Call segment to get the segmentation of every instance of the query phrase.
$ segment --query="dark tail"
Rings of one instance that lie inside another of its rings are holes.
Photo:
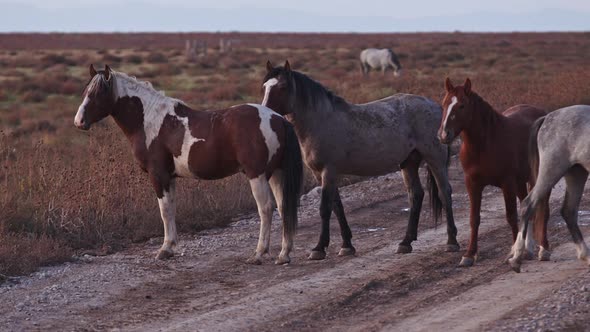
[[[298,140],[293,127],[289,122],[284,121],[285,135],[285,149],[283,153],[283,157],[281,166],[282,170],[282,181],[283,199],[282,206],[283,226],[286,234],[293,235],[296,233],[298,220],[298,205],[301,191],[303,176],[303,165],[300,147]]]
[[[538,175],[539,169],[539,158],[538,145],[537,140],[538,132],[543,123],[544,123],[545,117],[541,117],[535,121],[531,127],[530,136],[529,134],[528,150],[529,164],[531,171],[531,179],[533,184],[536,183]]]
[[[434,177],[429,167],[427,167],[427,190],[429,191],[430,203],[433,218],[435,223],[435,228],[438,224],[438,222],[442,215],[443,204],[440,198],[439,193],[438,186]],[[448,169],[450,164],[451,152],[450,145],[447,145],[447,153],[446,168]]]
[[[541,117],[535,121],[531,127],[528,144],[528,149],[529,165],[531,173],[531,190],[538,180],[540,157],[539,159],[538,143],[537,139],[539,130],[543,123],[544,123],[545,117]],[[540,244],[544,237],[543,230],[546,228],[544,224],[546,219],[544,211],[548,209],[548,199],[543,199],[537,207],[533,224],[533,231],[535,240]]]

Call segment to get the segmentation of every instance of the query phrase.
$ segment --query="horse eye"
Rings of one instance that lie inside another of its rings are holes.
[[[459,108],[460,109],[464,109],[464,105],[460,105]]]

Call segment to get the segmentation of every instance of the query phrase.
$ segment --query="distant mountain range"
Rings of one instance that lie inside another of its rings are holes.
[[[121,32],[160,31],[164,32],[179,31],[249,31],[272,32],[405,32],[448,31],[496,32],[515,31],[590,31],[590,12],[585,12],[556,9],[544,9],[529,13],[513,14],[494,12],[478,12],[460,15],[401,19],[384,16],[363,16],[361,12],[356,16],[320,15],[288,10],[278,10],[266,8],[246,7],[231,9],[201,9],[177,7],[153,4],[128,2],[100,7],[82,7],[47,9],[24,4],[0,3],[0,32]]]

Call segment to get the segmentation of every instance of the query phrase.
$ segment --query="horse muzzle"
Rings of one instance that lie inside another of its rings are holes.
[[[74,124],[78,129],[86,131],[89,130],[90,126],[87,122],[82,119],[82,120],[79,121],[77,120],[74,121]]]
[[[437,135],[439,140],[442,144],[451,144],[454,139],[454,135],[451,134],[446,131],[443,131]]]

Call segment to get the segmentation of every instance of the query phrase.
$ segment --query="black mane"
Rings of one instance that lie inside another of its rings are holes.
[[[296,71],[292,71],[292,76],[297,88],[297,100],[303,101],[304,105],[312,106],[312,107],[320,103],[322,98],[326,98],[333,106],[342,105],[342,104],[346,105],[348,103],[343,98],[337,95],[317,81],[302,73]]]

